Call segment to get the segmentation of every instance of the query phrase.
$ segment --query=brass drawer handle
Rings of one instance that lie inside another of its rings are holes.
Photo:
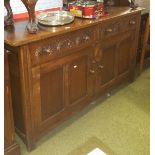
[[[106,32],[110,33],[114,30],[110,28],[109,28],[105,30],[107,31]]]
[[[104,67],[104,65],[99,65],[98,67],[99,69],[103,69]]]
[[[91,69],[90,70],[89,72],[92,74],[95,74],[95,71]]]
[[[133,20],[129,22],[131,26],[132,25],[135,25],[137,23]]]

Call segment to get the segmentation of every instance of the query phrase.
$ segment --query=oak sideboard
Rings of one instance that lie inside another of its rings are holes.
[[[67,25],[55,27],[46,27],[38,24],[39,30],[38,34],[29,34],[26,29],[27,20],[19,21],[15,22],[14,27],[6,29],[4,33],[5,45],[9,58],[10,73],[12,98],[16,131],[27,146],[28,150],[30,151],[35,148],[36,142],[44,135],[62,122],[69,118],[75,113],[79,111],[92,102],[117,86],[126,81],[132,81],[134,78],[138,41],[141,13],[141,8],[137,8],[136,10],[132,10],[128,7],[115,7],[111,9],[110,14],[98,19],[84,19],[76,18],[74,22]]]

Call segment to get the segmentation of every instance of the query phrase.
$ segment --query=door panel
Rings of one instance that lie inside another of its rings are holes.
[[[41,65],[32,69],[33,82],[33,105],[35,105],[35,116],[34,120],[35,124],[34,125],[36,129],[37,135],[39,136],[43,134],[45,130],[49,130],[51,127],[55,126],[64,120],[68,117],[73,113],[79,110],[88,103],[87,101],[91,99],[93,90],[92,81],[92,77],[88,75],[89,65],[89,61],[92,51],[93,50],[87,47],[87,49],[83,49],[76,53],[62,58],[61,59],[52,61]]]
[[[102,86],[113,79],[114,79],[115,73],[115,46],[111,46],[106,49],[104,49],[103,54],[102,60],[101,61],[99,65],[98,66],[99,71],[100,69],[101,77],[101,83],[100,83]],[[103,66],[103,70],[102,67],[99,66]]]
[[[123,40],[120,44],[120,46],[118,52],[118,74],[120,74],[126,72],[129,68],[130,53],[130,49],[129,44],[130,46],[129,41],[130,41],[129,38],[127,40]]]
[[[78,106],[87,104],[88,100],[92,97],[93,89],[94,89],[93,84],[93,75],[92,77],[89,73],[90,67],[90,60],[94,49],[86,47],[88,48],[82,50],[81,49],[77,55],[76,53],[76,57],[72,57],[72,60],[67,64],[68,68],[68,105],[71,106],[77,105]]]
[[[49,72],[41,75],[40,79],[40,83],[41,101],[41,107],[42,119],[45,120],[57,113],[63,110],[64,105],[63,104],[63,68],[58,68],[53,70],[52,70]]]
[[[105,86],[106,88],[111,85],[112,85],[113,81],[114,82],[116,74],[116,50],[117,46],[116,42],[112,42],[109,40],[105,40],[101,46],[101,51],[100,49],[101,54],[100,55],[100,59],[97,64],[97,66],[96,89],[97,92],[101,92],[105,90]]]
[[[122,32],[118,37],[117,35],[112,38],[104,40],[101,43],[99,52],[100,58],[98,61],[97,66],[97,73],[96,88],[97,92],[101,92],[101,93],[107,89],[112,87],[112,85],[122,78],[125,77],[127,77],[130,70],[131,62],[131,54],[133,47],[133,31]],[[121,38],[120,36],[121,34]]]
[[[86,96],[87,94],[87,65],[88,61],[86,56],[82,56],[84,57],[81,57],[76,60],[70,64],[69,65],[69,104],[72,104],[78,100]]]
[[[129,32],[128,32],[123,35],[125,35],[124,39],[121,40],[119,44],[117,52],[118,62],[118,70],[117,75],[119,76],[123,74],[125,74],[129,71],[131,63],[131,55],[133,44],[133,39],[132,41],[133,37],[131,36],[133,36],[131,32],[133,31]]]
[[[49,129],[52,124],[56,121],[57,123],[60,118],[61,117],[59,116],[64,114],[65,106],[65,91],[64,79],[65,65],[62,63],[58,65],[58,63],[49,63],[36,67],[32,69],[33,81],[33,104],[35,105],[35,109],[34,114],[36,116],[34,119],[35,123],[34,125],[36,129],[37,136],[40,136],[44,131]]]

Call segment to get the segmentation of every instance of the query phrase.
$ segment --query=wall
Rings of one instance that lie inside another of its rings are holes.
[[[42,10],[52,8],[62,7],[62,2],[63,4],[62,0],[38,0],[36,7],[36,10]],[[11,0],[10,3],[11,1],[11,6],[14,14],[17,14],[27,12],[26,8],[25,7],[21,1],[22,0]],[[136,0],[136,3],[138,3],[138,5],[147,9],[148,10],[150,10],[150,0]],[[4,8],[4,13],[6,16],[6,11]]]
[[[150,0],[136,0],[136,3],[140,6],[146,8],[148,10],[150,10]]]
[[[63,6],[63,4],[62,0],[38,0],[38,1],[35,8],[37,10],[35,11],[41,10],[53,8],[58,8]],[[27,11],[24,5],[21,1],[22,0],[10,0],[10,4],[14,15],[15,14],[23,13],[27,12]],[[4,13],[6,16],[6,10],[5,8]]]

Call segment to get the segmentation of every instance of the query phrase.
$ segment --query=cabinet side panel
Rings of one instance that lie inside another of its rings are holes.
[[[45,120],[49,118],[51,116],[55,115],[55,114],[63,109],[63,68],[60,68],[53,70],[47,73],[41,74],[40,81],[41,101],[42,119]]]
[[[18,131],[24,134],[25,134],[25,130],[24,115],[23,107],[22,106],[21,91],[20,74],[19,67],[18,54],[16,53],[13,53],[9,54],[9,62],[10,72],[11,88],[12,100],[13,110],[15,126]]]
[[[4,150],[4,155],[21,155],[19,145],[15,143],[14,142],[11,146]]]
[[[7,54],[5,52],[4,67],[4,148],[6,148],[12,145],[14,142],[15,135],[14,134],[14,127],[12,114],[12,110],[11,95],[10,89],[9,74],[9,70]]]

